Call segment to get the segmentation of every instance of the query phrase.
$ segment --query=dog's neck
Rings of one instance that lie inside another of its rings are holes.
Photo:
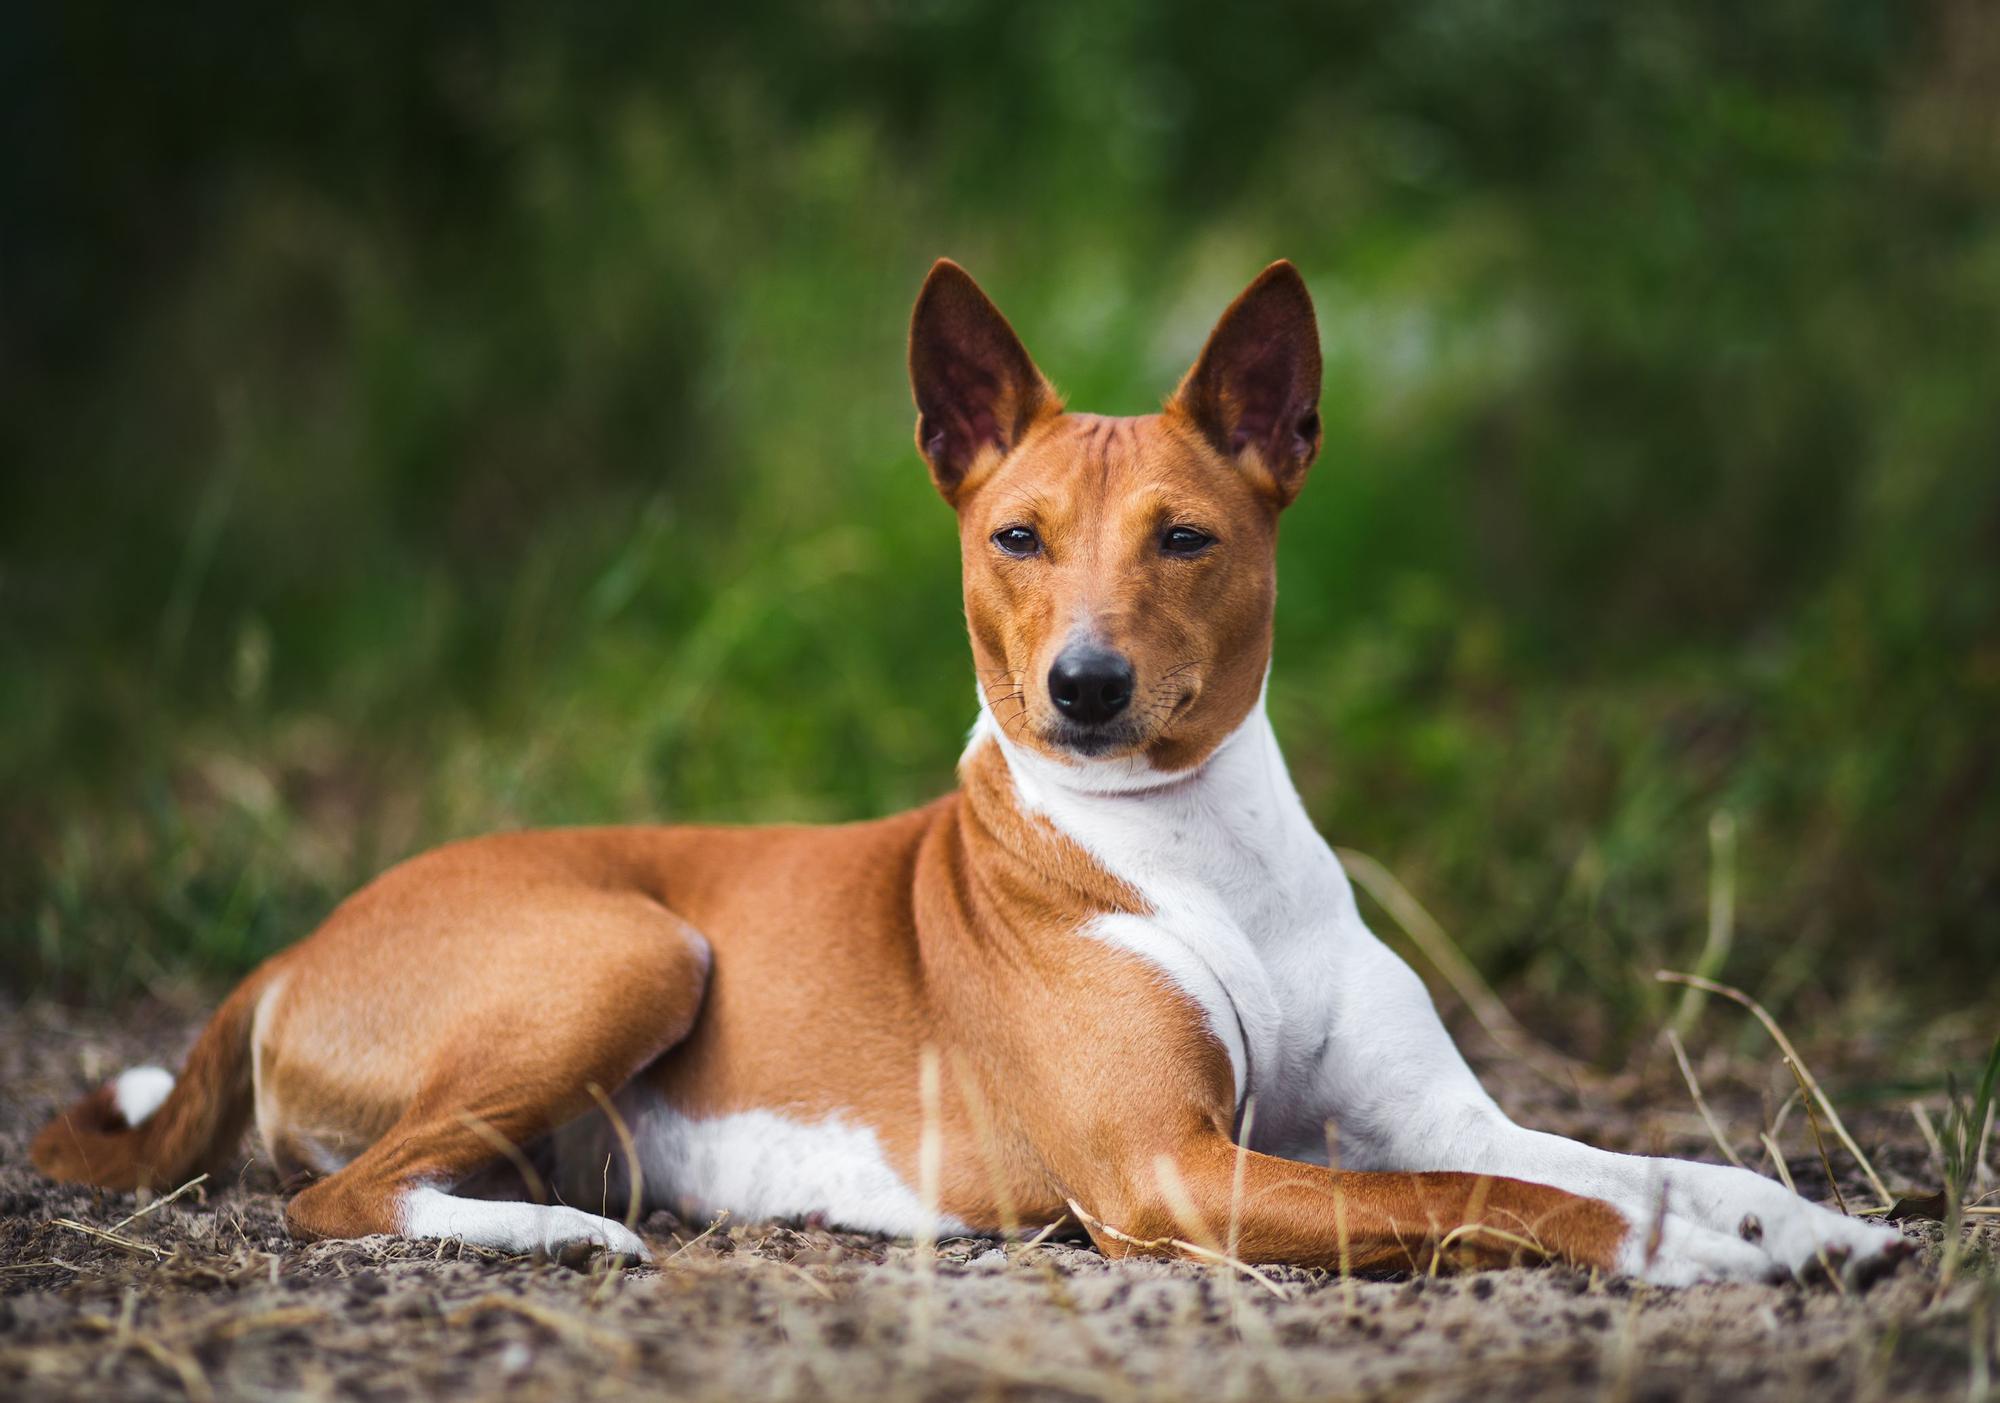
[[[1157,907],[1212,902],[1249,934],[1289,927],[1346,887],[1337,861],[1310,821],[1289,775],[1261,696],[1235,730],[1201,763],[1186,771],[1163,774],[1141,757],[1069,763],[1042,755],[1011,738],[983,706],[968,747],[968,755],[985,743],[996,744],[1006,761],[1019,807],[1048,821]]]

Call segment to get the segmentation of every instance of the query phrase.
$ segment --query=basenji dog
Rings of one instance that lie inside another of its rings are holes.
[[[625,1206],[794,1219],[889,1235],[995,1234],[1073,1219],[1106,1254],[1188,1254],[1366,1272],[1553,1260],[1668,1284],[1769,1276],[1890,1256],[1897,1234],[1824,1209],[1744,1169],[1607,1152],[1512,1124],[1461,1059],[1419,978],[1365,927],[1346,874],[1297,797],[1265,710],[1279,524],[1321,447],[1318,327],[1305,283],[1290,263],[1272,264],[1228,308],[1161,413],[1122,419],[1068,411],[994,304],[956,263],[939,261],[917,297],[908,344],[920,453],[956,519],[979,709],[954,792],[912,813],[836,827],[620,827],[510,833],[455,843],[402,863],[344,902],[310,938],[266,961],[225,1000],[174,1075],[133,1069],[56,1116],[32,1144],[48,1176],[116,1188],[173,1186],[232,1155],[250,1118],[278,1171],[304,1181],[285,1213],[300,1240],[398,1233],[519,1253],[649,1255]]]

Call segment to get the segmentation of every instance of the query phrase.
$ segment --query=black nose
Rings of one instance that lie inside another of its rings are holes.
[[[1069,719],[1083,725],[1098,725],[1120,714],[1132,699],[1134,668],[1121,654],[1093,645],[1074,645],[1064,649],[1052,665],[1048,678],[1049,693],[1055,705]]]

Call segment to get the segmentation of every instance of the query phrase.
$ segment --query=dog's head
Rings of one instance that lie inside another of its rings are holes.
[[[965,605],[979,681],[991,713],[1010,739],[1067,763],[1140,756],[1159,772],[1179,772],[1200,763],[1243,719],[1259,696],[1271,648],[1277,518],[1300,488],[1322,440],[1317,408],[1321,371],[1315,316],[1304,282],[1290,262],[1274,263],[1226,310],[1192,368],[1158,415],[1114,418],[1067,412],[997,308],[962,268],[942,259],[929,275],[914,309],[910,348],[919,448],[960,521]]]

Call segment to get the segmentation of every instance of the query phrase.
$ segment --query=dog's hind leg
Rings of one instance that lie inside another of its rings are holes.
[[[474,1198],[454,1192],[462,1182],[596,1108],[592,1087],[607,1097],[691,1030],[705,989],[709,958],[706,942],[675,915],[649,900],[620,899],[584,894],[566,904],[563,917],[574,923],[582,906],[601,935],[606,919],[632,923],[630,940],[591,942],[588,958],[557,947],[531,987],[512,981],[486,985],[477,1009],[451,1020],[452,1034],[426,1050],[422,1082],[397,1119],[351,1162],[300,1192],[287,1206],[287,1227],[300,1239],[343,1238],[385,1233],[417,1238],[454,1238],[507,1252],[544,1254],[569,1259],[601,1249],[641,1259],[649,1254],[635,1234],[613,1221],[564,1206]]]

